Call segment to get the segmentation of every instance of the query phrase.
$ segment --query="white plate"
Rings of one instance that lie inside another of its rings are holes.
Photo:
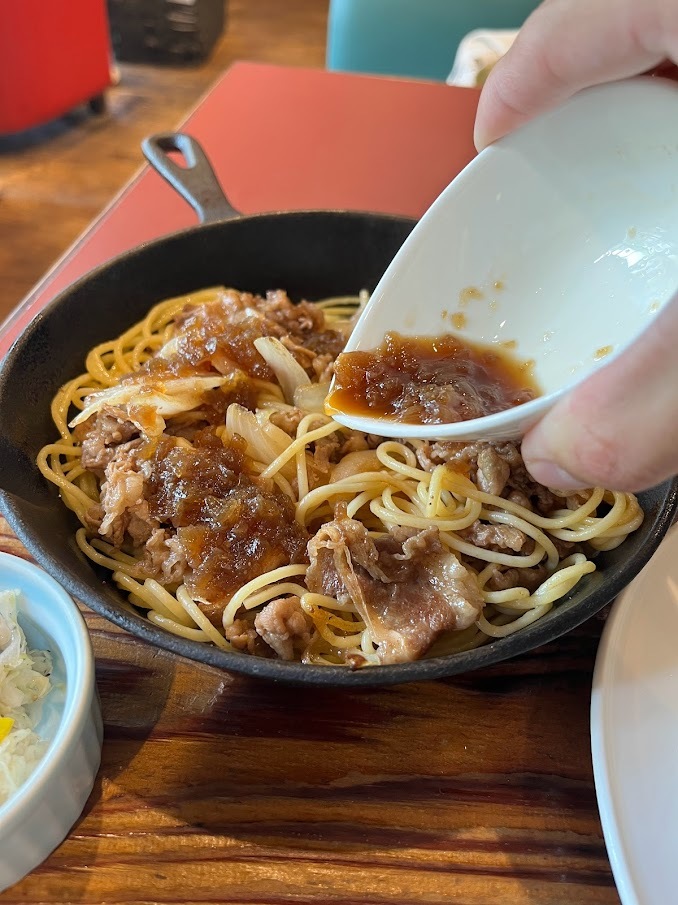
[[[591,730],[594,772],[599,808],[610,861],[623,905],[671,905],[678,900],[678,526],[673,528],[651,561],[616,602],[601,639],[594,675],[591,711]]]

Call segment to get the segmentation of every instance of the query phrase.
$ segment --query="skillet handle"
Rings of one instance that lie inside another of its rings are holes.
[[[192,137],[184,133],[160,133],[144,139],[141,146],[144,154],[150,164],[196,211],[201,223],[229,220],[239,217],[240,213],[230,203],[223,191],[211,165],[201,145]],[[181,166],[169,157],[170,151],[178,151],[183,157],[187,165]]]

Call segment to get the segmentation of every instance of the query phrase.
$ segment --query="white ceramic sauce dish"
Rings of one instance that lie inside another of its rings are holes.
[[[52,689],[42,702],[41,717],[36,729],[38,734],[49,741],[49,747],[29,779],[0,806],[0,892],[16,883],[43,861],[64,839],[82,812],[93,786],[100,762],[102,737],[102,724],[95,684],[94,663],[90,639],[83,619],[75,603],[59,584],[39,568],[17,557],[0,552],[0,590],[19,590],[18,619],[31,649],[48,649],[53,657]]]
[[[678,288],[678,84],[647,76],[589,89],[481,152],[443,192],[411,233],[375,290],[353,332],[345,351],[375,349],[389,330],[407,336],[453,334],[476,343],[514,343],[517,357],[534,361],[534,375],[543,394],[531,402],[487,417],[450,424],[423,425],[331,412],[336,420],[354,429],[386,436],[463,440],[519,438],[560,398],[594,369],[620,353],[645,327]]]

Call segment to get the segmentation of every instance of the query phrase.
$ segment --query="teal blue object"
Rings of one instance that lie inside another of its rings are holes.
[[[331,0],[328,28],[327,55],[327,68],[331,70],[406,76],[444,81],[450,72],[459,43],[466,34],[478,28],[518,28],[539,4],[536,0]]]

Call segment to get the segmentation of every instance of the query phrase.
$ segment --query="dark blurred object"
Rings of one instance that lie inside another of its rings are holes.
[[[63,3],[45,2],[41,0],[22,0],[18,2],[0,1],[0,135],[20,132],[61,116],[80,104],[88,102],[95,113],[104,109],[104,91],[111,83],[110,65],[111,56],[105,0],[69,0]]]
[[[196,62],[207,58],[224,29],[226,18],[226,0],[108,0],[108,6],[114,55],[119,61],[171,63]]]

